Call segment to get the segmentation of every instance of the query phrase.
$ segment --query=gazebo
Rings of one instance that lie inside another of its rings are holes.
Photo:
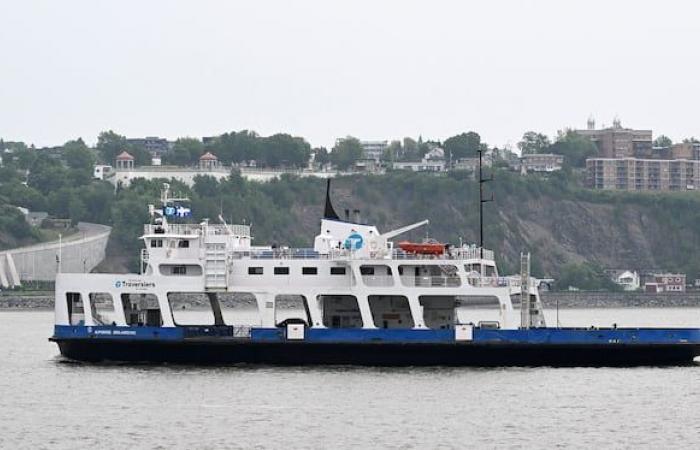
[[[217,168],[219,164],[218,158],[210,152],[205,152],[199,159],[199,168],[203,170],[211,170]]]
[[[117,170],[132,170],[134,167],[134,162],[135,158],[132,155],[125,151],[116,156],[116,162],[115,166]]]

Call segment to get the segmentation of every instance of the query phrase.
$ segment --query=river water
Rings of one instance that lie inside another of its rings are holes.
[[[584,448],[688,448],[700,445],[700,365],[674,368],[507,368],[485,369],[463,368],[410,368],[394,369],[339,367],[297,368],[249,367],[197,368],[170,366],[87,365],[62,361],[55,345],[46,341],[52,330],[52,312],[0,312],[0,449],[29,448],[419,448],[542,448],[561,447]],[[700,326],[700,309],[560,310],[559,317],[562,326],[611,325]],[[555,323],[556,311],[546,311],[550,323]]]

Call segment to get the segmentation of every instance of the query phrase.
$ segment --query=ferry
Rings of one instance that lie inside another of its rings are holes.
[[[385,232],[346,213],[342,219],[333,208],[329,179],[320,230],[310,249],[254,245],[250,225],[227,224],[220,216],[218,222],[184,223],[191,212],[184,205],[187,199],[171,197],[169,185],[164,185],[160,206],[149,205],[150,221],[144,228],[140,272],[131,274],[59,273],[56,278],[54,335],[49,339],[57,344],[64,358],[88,362],[207,364],[426,366],[618,366],[691,364],[700,353],[700,328],[573,328],[546,325],[536,279],[530,276],[530,255],[522,254],[520,274],[503,277],[497,270],[493,251],[475,245],[413,244],[406,240],[395,246],[394,240],[405,233],[428,224],[427,220]],[[183,309],[194,303],[201,308],[194,312]]]

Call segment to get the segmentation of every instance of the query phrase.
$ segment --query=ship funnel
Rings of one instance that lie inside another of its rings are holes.
[[[327,181],[326,198],[325,202],[324,217],[325,219],[340,220],[338,216],[333,207],[330,197],[330,191],[331,181],[330,177]]]

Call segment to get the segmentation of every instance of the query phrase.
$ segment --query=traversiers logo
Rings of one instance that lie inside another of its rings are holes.
[[[358,232],[354,232],[348,236],[344,242],[344,248],[350,250],[358,250],[362,248],[363,244],[363,238]]]
[[[155,288],[155,283],[146,281],[138,280],[117,280],[114,285],[116,289],[125,288],[144,289],[151,288]]]

